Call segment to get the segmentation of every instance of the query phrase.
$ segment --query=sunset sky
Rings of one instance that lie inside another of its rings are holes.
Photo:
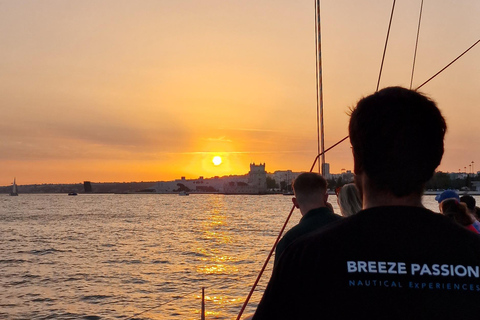
[[[248,173],[250,162],[265,163],[268,172],[280,170],[308,171],[317,153],[315,68],[314,1],[270,0],[127,0],[2,0],[0,4],[0,133],[0,185],[10,185],[15,176],[18,184],[99,182],[174,180],[181,177],[194,178]],[[348,109],[362,97],[375,91],[392,2],[383,0],[326,0],[321,3],[325,134],[325,146],[330,146],[347,135]],[[446,141],[446,152],[439,170],[455,172],[480,168],[480,44],[420,90],[436,100],[449,125]],[[449,0],[445,1],[425,1],[413,87],[418,86],[450,62],[480,38],[480,0]],[[421,0],[404,0],[397,3],[380,87],[395,85],[409,86]],[[348,140],[325,156],[333,173],[354,169]],[[223,161],[219,166],[212,163],[213,156],[220,156]]]

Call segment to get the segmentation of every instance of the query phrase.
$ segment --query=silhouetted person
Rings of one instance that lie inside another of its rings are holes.
[[[447,199],[442,201],[440,205],[440,210],[442,214],[451,219],[456,223],[473,232],[477,234],[479,233],[473,225],[474,220],[473,219],[468,212],[466,204],[458,201],[457,199]]]
[[[327,225],[332,222],[342,219],[339,215],[334,214],[332,210],[328,206],[327,181],[320,175],[313,172],[300,174],[293,182],[292,186],[295,197],[291,199],[296,208],[300,210],[302,217],[299,223],[290,229],[277,244],[275,255],[275,266],[284,249],[298,238]]]
[[[473,196],[469,195],[465,195],[461,197],[460,198],[460,202],[465,203],[466,207],[467,207],[467,211],[471,218],[473,227],[480,233],[480,223],[478,220],[476,210],[476,201]]]
[[[462,221],[460,224],[464,226],[468,229],[474,228],[480,234],[480,222],[477,221],[475,217],[475,211],[469,211],[467,208],[467,214],[470,218],[463,217],[464,208],[459,209],[457,204],[450,202],[449,203],[450,212],[447,216],[451,218],[457,222]],[[472,206],[472,199],[473,201],[473,208],[475,208],[475,200],[472,196],[466,195],[460,197],[456,191],[452,190],[445,190],[436,196],[435,198],[439,204],[439,208],[440,212],[444,212],[442,205],[446,200],[456,200],[457,203],[462,202],[468,202],[467,207],[468,205]]]
[[[400,87],[389,87],[360,100],[351,113],[349,132],[353,151],[356,182],[363,200],[363,210],[351,217],[297,240],[288,247],[280,258],[253,319],[477,319],[480,313],[480,237],[453,222],[444,216],[424,208],[421,201],[425,184],[432,176],[443,156],[446,123],[435,103],[423,95]]]

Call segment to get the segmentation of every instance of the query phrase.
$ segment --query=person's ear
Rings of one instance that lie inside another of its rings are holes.
[[[296,208],[299,208],[299,205],[297,200],[294,196],[292,199],[292,201],[293,203]]]

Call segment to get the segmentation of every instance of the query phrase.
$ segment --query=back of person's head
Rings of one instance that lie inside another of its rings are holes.
[[[440,205],[441,212],[446,216],[450,218],[460,225],[465,226],[472,225],[473,221],[469,214],[468,215],[466,204],[462,203],[455,199],[448,199],[443,201]]]
[[[440,163],[444,150],[444,137],[446,130],[446,123],[440,111],[434,102],[425,96],[415,91],[399,87],[388,87],[360,100],[352,112],[349,127],[350,140],[352,145],[355,165],[355,173],[359,174],[364,173],[369,177],[370,187],[380,190],[391,192],[395,197],[400,197],[415,193],[421,195],[425,184],[432,176],[436,168]]]
[[[298,203],[309,203],[314,202],[319,200],[319,195],[322,196],[326,193],[327,189],[327,183],[325,179],[320,175],[316,173],[312,172],[302,173],[293,181],[292,185],[294,193]]]
[[[466,204],[467,208],[471,211],[475,212],[476,202],[476,200],[470,195],[465,195],[461,197],[460,196],[460,201]]]
[[[343,186],[339,191],[337,196],[338,198],[338,203],[340,208],[341,214],[345,217],[351,216],[359,212],[362,208],[362,201],[359,194],[358,190],[354,183],[350,183]]]

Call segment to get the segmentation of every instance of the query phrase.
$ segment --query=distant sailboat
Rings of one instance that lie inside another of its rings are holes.
[[[16,179],[14,178],[13,186],[12,187],[12,191],[10,192],[10,196],[18,196],[17,186],[16,183]]]

